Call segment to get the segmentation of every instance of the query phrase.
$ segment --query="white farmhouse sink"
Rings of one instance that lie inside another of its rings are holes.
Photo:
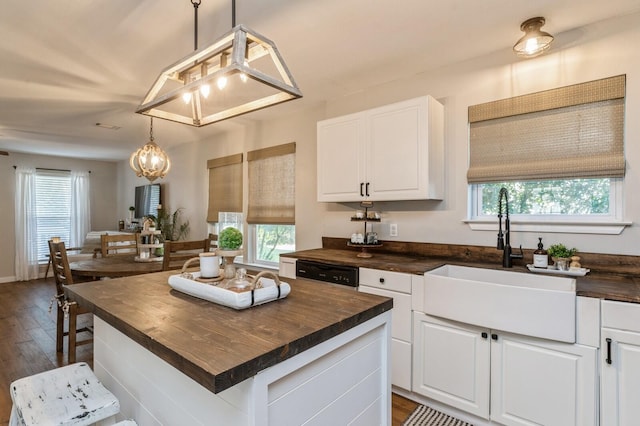
[[[575,342],[576,282],[574,278],[555,277],[508,271],[447,265],[425,273],[424,309],[426,314],[497,330],[571,343]]]

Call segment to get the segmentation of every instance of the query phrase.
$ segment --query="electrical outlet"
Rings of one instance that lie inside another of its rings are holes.
[[[398,228],[397,224],[393,223],[395,224],[390,224],[389,233],[390,236],[393,237],[397,237],[398,235]]]

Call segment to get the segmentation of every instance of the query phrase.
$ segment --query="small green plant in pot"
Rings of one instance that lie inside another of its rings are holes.
[[[564,244],[555,244],[550,246],[547,250],[548,254],[553,258],[559,258],[568,259],[574,255],[578,250],[575,248],[568,249]]]
[[[556,269],[561,270],[569,270],[569,259],[576,254],[578,250],[575,248],[568,249],[564,244],[555,244],[548,247],[547,251],[555,263]]]
[[[238,250],[242,245],[243,240],[242,233],[235,228],[231,227],[227,227],[220,232],[218,239],[218,243],[221,250]]]
[[[220,232],[218,238],[218,245],[220,249],[219,253],[224,259],[224,277],[227,279],[231,279],[235,277],[236,271],[234,264],[234,260],[235,256],[241,255],[242,251],[239,251],[243,241],[242,233],[234,227],[227,227]]]

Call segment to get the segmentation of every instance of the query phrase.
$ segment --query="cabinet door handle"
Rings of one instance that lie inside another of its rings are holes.
[[[607,348],[607,356],[606,360],[605,360],[607,364],[612,364],[611,353],[612,340],[610,338],[606,338]]]
[[[361,182],[360,185],[360,195],[363,196],[364,196],[363,188],[364,186],[364,182]]]
[[[381,277],[380,279],[379,277],[379,281],[382,285],[383,284],[385,283],[385,279]]]
[[[370,183],[368,181],[366,184],[366,188],[365,193],[368,198],[369,195],[369,187]]]
[[[498,335],[496,334],[491,334],[491,336],[492,340],[497,341],[498,339]]]
[[[487,339],[488,338],[488,334],[487,332],[483,332],[482,331],[481,336],[483,339]]]

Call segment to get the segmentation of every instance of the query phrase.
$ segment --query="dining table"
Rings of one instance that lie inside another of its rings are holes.
[[[100,278],[104,277],[113,278],[131,276],[162,271],[163,264],[162,261],[142,261],[136,260],[137,256],[135,254],[127,255],[117,255],[105,257],[99,257],[75,261],[69,263],[70,269],[73,275],[87,277]]]

